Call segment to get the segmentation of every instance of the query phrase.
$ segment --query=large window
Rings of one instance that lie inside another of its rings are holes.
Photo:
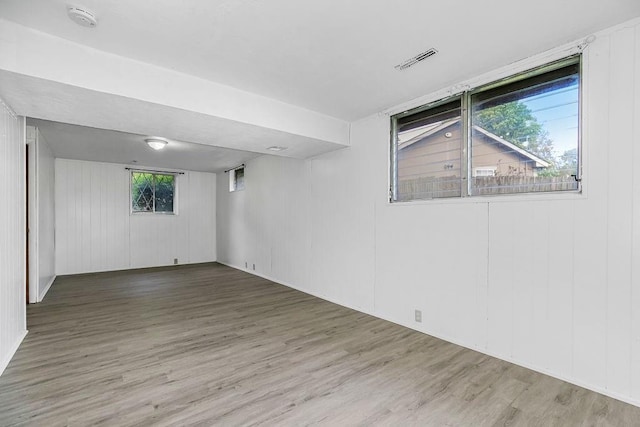
[[[156,173],[141,171],[131,171],[131,186],[132,212],[169,213],[175,213],[175,191],[176,175],[167,173]]]
[[[580,74],[579,56],[575,56],[401,114],[392,117],[391,201],[401,201],[482,195],[565,191],[580,190],[579,116]]]

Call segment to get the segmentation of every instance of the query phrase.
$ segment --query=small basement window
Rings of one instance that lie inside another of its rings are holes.
[[[494,167],[476,167],[478,168],[474,168],[474,172],[473,176],[476,177],[492,177],[496,175],[496,168]]]
[[[237,167],[239,168],[232,169],[228,171],[229,177],[229,191],[231,192],[240,191],[245,189],[245,183],[244,178],[245,174],[245,170],[244,166]]]
[[[131,203],[133,213],[150,213],[175,214],[175,204],[176,174],[170,173],[158,173],[143,171],[131,171]]]
[[[392,117],[390,198],[392,202],[449,197],[462,197],[505,194],[570,191],[580,191],[581,172],[580,133],[580,56],[576,55],[483,86],[397,115]]]

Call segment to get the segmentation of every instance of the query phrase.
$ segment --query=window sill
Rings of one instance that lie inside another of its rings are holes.
[[[130,215],[133,216],[178,216],[177,212],[130,212]]]
[[[497,203],[524,202],[551,201],[565,201],[582,200],[587,199],[585,191],[565,191],[560,194],[554,193],[539,193],[500,195],[492,195],[444,198],[436,199],[424,199],[408,201],[390,202],[386,202],[389,207],[409,206],[415,206],[451,204],[459,204],[480,203],[484,204]]]

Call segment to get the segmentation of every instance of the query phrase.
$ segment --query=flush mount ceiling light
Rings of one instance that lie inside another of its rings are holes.
[[[94,14],[86,9],[72,6],[68,6],[67,11],[69,18],[79,25],[82,26],[92,28],[97,26],[97,20]]]
[[[438,52],[436,49],[432,48],[426,51],[419,54],[393,67],[400,71],[404,70],[434,55]]]
[[[168,146],[168,141],[164,139],[160,138],[148,138],[144,140],[149,146],[150,147],[155,150],[159,150],[163,149],[167,144]]]
[[[267,149],[271,151],[282,151],[287,149],[289,147],[277,146],[271,146],[267,148]]]

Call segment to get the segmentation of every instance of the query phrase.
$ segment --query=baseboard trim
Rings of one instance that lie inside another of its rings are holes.
[[[517,360],[507,356],[491,352],[484,348],[467,344],[438,333],[434,333],[426,329],[419,329],[412,325],[405,322],[390,318],[375,312],[341,302],[318,293],[310,291],[276,279],[263,274],[228,263],[217,261],[218,263],[265,279],[281,285],[285,286],[341,306],[408,328],[460,346],[499,359],[552,377],[566,382],[595,392],[635,406],[640,407],[640,400],[614,392],[605,388],[587,383],[573,377],[564,375],[524,362]]]
[[[42,302],[44,298],[54,282],[57,277],[55,274],[48,283],[47,285],[44,289],[40,294],[38,298],[38,303]]]
[[[566,382],[595,392],[612,398],[635,406],[640,407],[640,400],[634,399],[629,396],[622,395],[611,391],[601,387],[592,385],[570,376],[563,375],[550,370],[503,355],[492,352],[480,347],[460,342],[459,340],[450,338],[444,335],[426,330],[419,329],[412,325],[377,314],[370,314],[373,316],[408,328],[460,346],[499,359],[534,371]]]
[[[217,263],[217,260],[213,260],[211,261],[207,261],[187,262],[176,264],[171,263],[158,265],[140,266],[131,266],[111,269],[79,272],[63,272],[57,271],[56,277],[74,276],[96,274],[114,272],[132,271],[139,270],[145,270],[159,268],[172,268],[176,267],[197,265],[202,264],[206,264]]]
[[[27,330],[24,330],[10,349],[8,353],[0,362],[0,376],[2,375],[15,354],[28,332]]]
[[[273,282],[296,290],[332,303],[376,317],[381,318],[380,316],[363,307],[352,306],[339,301],[322,294],[311,291],[297,286],[290,283],[279,280],[267,275],[239,266],[221,261],[217,261],[217,263],[260,277]],[[391,323],[397,323],[396,321]]]

